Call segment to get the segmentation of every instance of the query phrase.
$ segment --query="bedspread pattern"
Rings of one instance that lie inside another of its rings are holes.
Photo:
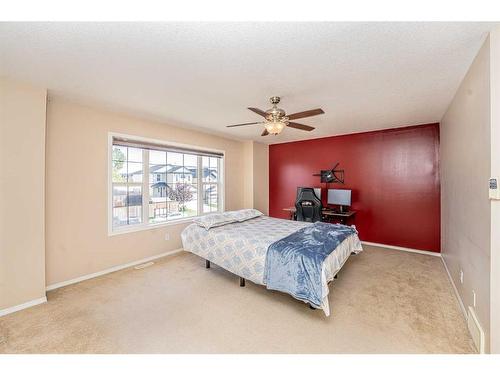
[[[289,235],[297,230],[313,224],[309,223],[272,218],[262,216],[239,223],[229,224],[207,230],[195,224],[189,226],[181,233],[184,248],[204,258],[215,262],[222,267],[255,283],[264,285],[264,272],[266,253],[270,244]]]

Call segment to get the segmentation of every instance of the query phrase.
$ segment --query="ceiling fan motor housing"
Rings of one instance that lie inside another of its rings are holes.
[[[267,110],[266,113],[267,114],[266,119],[269,121],[277,120],[281,120],[285,115],[286,114],[284,110],[280,108],[277,107],[277,105],[280,101],[280,97],[276,96],[274,96],[270,98],[270,102],[274,105],[273,106],[272,108]]]
[[[266,118],[267,120],[271,120],[275,119],[278,120],[284,117],[285,115],[285,111],[282,109],[275,107],[272,108],[266,111],[267,115]]]

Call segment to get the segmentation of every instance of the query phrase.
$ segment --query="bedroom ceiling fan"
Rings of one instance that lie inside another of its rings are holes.
[[[308,131],[314,130],[315,128],[310,126],[290,121],[291,120],[319,115],[325,112],[319,108],[291,114],[287,115],[283,109],[277,107],[277,105],[280,101],[280,97],[274,96],[269,99],[272,105],[272,108],[265,111],[255,108],[249,107],[248,109],[256,113],[265,118],[265,120],[260,122],[254,122],[231,125],[226,127],[235,127],[259,124],[263,124],[265,128],[261,135],[266,136],[269,134],[278,135],[286,126],[293,128]]]

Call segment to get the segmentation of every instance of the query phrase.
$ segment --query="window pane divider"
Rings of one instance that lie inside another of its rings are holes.
[[[142,202],[143,224],[145,225],[149,225],[149,202],[150,198],[149,185],[149,172],[150,168],[149,161],[149,153],[146,149],[142,149],[143,165],[143,180],[142,184],[143,196]]]
[[[197,158],[197,188],[198,210],[198,215],[202,215],[204,214],[203,209],[203,172],[202,160],[202,156],[198,155]]]

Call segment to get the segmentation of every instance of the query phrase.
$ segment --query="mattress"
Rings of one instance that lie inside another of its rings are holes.
[[[274,218],[266,216],[261,216],[243,222],[233,223],[213,228],[208,230],[196,224],[189,225],[181,234],[184,250],[189,251],[233,273],[257,284],[264,285],[264,271],[267,249],[273,243],[312,223],[301,222]],[[322,303],[321,307],[327,316],[329,315],[328,295],[329,291],[328,284],[342,267],[352,253],[358,253],[363,250],[358,235],[354,234],[344,240],[325,260],[322,266]]]

